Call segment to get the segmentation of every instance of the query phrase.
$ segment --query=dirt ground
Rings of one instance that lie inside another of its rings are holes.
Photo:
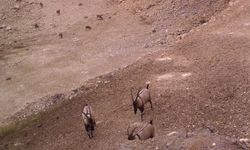
[[[182,35],[189,32],[193,28],[207,21],[212,15],[226,7],[227,0],[218,1],[212,0],[208,1],[204,0],[194,1],[184,0],[152,1],[144,0],[136,1],[128,0],[124,1],[112,0],[65,0],[55,1],[42,0],[38,1],[32,0],[23,0],[19,1],[9,0],[1,0],[0,5],[1,9],[0,18],[1,31],[0,50],[0,77],[2,82],[0,82],[0,120],[1,124],[6,123],[5,119],[34,102],[39,102],[41,98],[46,96],[69,91],[79,87],[87,80],[123,67],[133,63],[140,57],[151,52],[167,49],[170,46]],[[60,9],[60,14],[56,13]],[[88,25],[92,29],[86,28]],[[61,32],[62,38],[59,37]]]
[[[250,33],[250,4],[249,0],[231,1],[226,9],[221,12],[218,11],[226,7],[227,2],[205,1],[199,1],[160,1],[155,5],[150,5],[144,1],[109,1],[109,5],[115,6],[119,10],[123,8],[135,16],[148,15],[148,19],[138,19],[148,26],[148,21],[154,18],[156,31],[152,31],[152,24],[148,28],[149,33],[157,37],[166,32],[165,24],[167,28],[172,24],[173,30],[167,30],[173,39],[169,41],[167,37],[165,45],[160,43],[162,50],[143,57],[131,65],[113,72],[88,81],[80,88],[74,91],[79,95],[67,101],[57,109],[41,119],[31,127],[26,128],[21,131],[8,135],[0,140],[0,148],[5,149],[89,149],[122,149],[126,150],[133,149],[202,149],[249,149],[249,143],[239,143],[240,139],[250,139],[250,117],[249,113],[250,107],[249,78],[250,58],[249,43]],[[145,141],[128,141],[125,133],[128,125],[140,119],[140,115],[134,115],[132,109],[129,90],[133,87],[145,86],[146,81],[150,81],[150,87],[154,109],[153,111],[147,105],[145,117],[146,121],[153,118],[156,131],[155,138]],[[94,110],[97,122],[97,127],[93,139],[89,140],[83,128],[83,124],[80,113],[85,103],[90,103]],[[160,14],[167,14],[167,19],[158,18],[154,17]],[[137,39],[129,39],[136,43],[140,40],[144,41],[148,36]],[[205,19],[211,18],[208,23],[201,14],[208,12]],[[137,8],[143,4],[147,4],[147,7]],[[175,15],[174,20],[166,20]],[[151,49],[157,50],[158,44]],[[165,7],[170,10],[165,12]],[[216,16],[210,17],[217,12]],[[153,7],[155,11],[150,11]],[[188,13],[193,14],[189,17]],[[186,20],[180,17],[188,18]],[[196,130],[200,128],[205,130]]]

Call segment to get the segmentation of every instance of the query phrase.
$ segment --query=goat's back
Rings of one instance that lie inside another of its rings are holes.
[[[155,130],[153,125],[149,124],[147,124],[147,125],[143,130],[143,131],[138,133],[139,137],[140,135],[140,140],[147,140],[145,139],[153,138],[155,134]]]
[[[150,94],[149,89],[145,88],[143,88],[140,92],[139,94],[140,98],[145,102],[143,103],[147,103],[150,99]]]
[[[144,123],[140,122],[136,122],[134,123],[129,125],[128,130],[127,128],[127,133],[128,135],[132,134],[132,132],[136,133],[137,132],[143,127]]]
[[[153,125],[149,123],[140,122],[136,122],[132,124],[128,127],[127,133],[128,135],[135,134],[133,135],[138,134],[140,136],[140,140],[144,140],[154,137],[155,131],[154,127]]]

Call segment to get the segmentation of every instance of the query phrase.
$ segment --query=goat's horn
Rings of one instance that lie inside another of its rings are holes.
[[[83,111],[82,113],[83,115],[88,118],[88,117]]]
[[[136,134],[134,133],[137,128],[136,126],[133,130],[132,128],[131,134],[134,136]]]
[[[142,88],[141,86],[138,90],[137,95],[138,98],[139,96],[140,92]]]

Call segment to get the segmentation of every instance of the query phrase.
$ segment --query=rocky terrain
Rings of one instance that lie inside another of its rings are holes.
[[[79,87],[87,80],[123,67],[133,63],[140,57],[152,52],[165,49],[174,44],[177,39],[181,38],[193,28],[208,21],[212,15],[224,9],[227,5],[227,0],[217,1],[214,0],[186,1],[179,0],[175,1],[149,1],[143,0],[137,1],[99,0],[90,1],[86,0],[73,0],[53,1],[43,0],[39,1],[31,0],[2,0],[0,5],[1,9],[0,23],[1,27],[0,56],[0,75],[2,82],[0,82],[0,125],[6,123],[6,119],[25,107],[29,107],[30,103],[39,102],[41,98],[60,93],[64,93]]]
[[[137,54],[128,51],[129,56],[136,55],[133,59],[121,53],[115,55],[110,64],[118,63],[119,58],[129,59],[125,67],[87,81],[82,83],[73,74],[71,79],[77,79],[79,88],[74,89],[71,93],[58,94],[50,99],[61,102],[56,107],[43,115],[29,126],[25,127],[20,130],[1,137],[0,142],[1,149],[83,149],[186,149],[191,150],[202,149],[231,150],[240,149],[249,149],[250,129],[249,125],[250,121],[249,109],[250,103],[249,81],[250,31],[250,2],[246,0],[236,1],[215,1],[211,0],[183,1],[174,0],[168,1],[139,1],[126,0],[122,1],[104,1],[109,11],[114,10],[119,11],[110,19],[116,19],[112,23],[106,22],[109,27],[106,32],[85,34],[86,30],[90,31],[94,30],[95,26],[87,27],[84,23],[81,36],[85,42],[85,36],[92,36],[93,45],[100,46],[99,38],[103,37],[102,42],[107,42],[108,37],[114,38],[105,46],[127,46],[126,50],[141,47],[142,53]],[[145,121],[153,119],[156,130],[155,138],[145,141],[128,141],[126,134],[128,124],[141,120],[139,114],[134,115],[132,110],[130,94],[130,88],[144,86],[146,82],[150,82],[150,87],[154,109],[146,108]],[[81,115],[82,106],[86,103],[91,104],[94,110],[97,122],[97,126],[93,139],[89,140],[84,130]],[[65,36],[61,40],[59,35],[53,35],[58,38],[54,43],[63,44],[70,47]],[[52,35],[46,38],[40,43],[34,43],[44,47],[44,42],[51,42]],[[123,40],[116,37],[128,33],[128,38]],[[76,30],[72,30],[65,28],[64,34]],[[82,26],[81,22],[75,23],[72,26]],[[45,25],[41,33],[48,32]],[[149,52],[154,52],[137,59],[137,58]],[[74,82],[68,78],[63,78],[68,82]],[[3,50],[4,59],[8,55]],[[101,9],[104,5],[95,5]],[[7,58],[7,62],[16,58]],[[123,26],[124,22],[132,24]],[[6,78],[6,81],[16,82]],[[54,81],[48,78],[43,78],[49,81]],[[73,72],[63,70],[69,74]],[[98,16],[97,20],[104,17]],[[81,4],[79,0],[77,8]],[[130,61],[134,63],[129,66]],[[115,26],[119,27],[119,31]],[[120,32],[125,30],[128,32]]]

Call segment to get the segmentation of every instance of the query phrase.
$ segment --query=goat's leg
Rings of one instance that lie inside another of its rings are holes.
[[[151,99],[149,102],[150,102],[151,108],[153,111],[153,107]]]
[[[141,112],[141,121],[143,121],[143,117],[145,113],[143,112],[145,111]]]
[[[85,125],[85,129],[87,133],[87,134],[89,137],[90,139],[89,132],[88,125],[85,124],[84,127]]]
[[[149,100],[151,107],[152,111],[153,109],[153,105],[151,99],[151,95],[149,95]]]
[[[91,130],[90,132],[92,139],[93,137],[93,130]]]
[[[139,109],[141,113],[141,121],[143,121],[144,110],[144,106],[140,108]]]
[[[92,138],[91,133],[91,131],[90,132],[89,130],[88,135],[90,139]]]
[[[88,126],[85,124],[84,123],[85,130],[88,131]]]
[[[85,129],[89,138],[91,139],[91,135],[90,134],[91,131],[88,124],[87,126],[85,123]]]

